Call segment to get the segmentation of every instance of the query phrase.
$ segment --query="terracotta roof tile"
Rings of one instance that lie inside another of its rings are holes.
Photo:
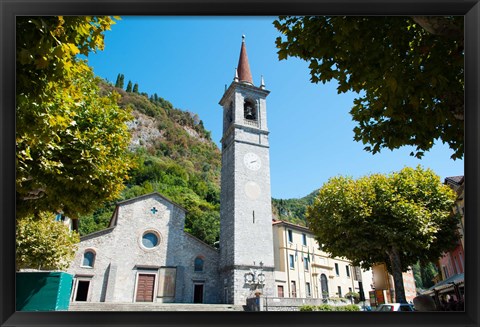
[[[253,81],[249,65],[244,36],[242,36],[242,42],[239,60],[237,69],[238,77],[240,82],[247,82],[253,85]]]

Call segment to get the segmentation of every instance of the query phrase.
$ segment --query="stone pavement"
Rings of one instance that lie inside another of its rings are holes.
[[[97,302],[75,302],[70,304],[69,311],[245,311],[243,305],[217,304],[203,304],[181,303],[119,303]]]

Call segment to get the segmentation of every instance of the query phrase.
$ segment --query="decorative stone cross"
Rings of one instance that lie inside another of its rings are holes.
[[[151,213],[154,214],[158,212],[158,210],[154,207],[149,211],[153,212]]]

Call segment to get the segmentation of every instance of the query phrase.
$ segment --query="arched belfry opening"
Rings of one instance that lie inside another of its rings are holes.
[[[255,121],[257,121],[257,109],[254,101],[250,99],[246,99],[244,102],[244,118],[248,120]]]
[[[233,116],[234,106],[233,102],[231,102],[228,109],[227,116],[227,123],[229,124],[233,122]]]
[[[224,113],[224,120],[223,129],[224,133],[228,130],[233,122],[234,118],[234,104],[232,100],[225,108]]]

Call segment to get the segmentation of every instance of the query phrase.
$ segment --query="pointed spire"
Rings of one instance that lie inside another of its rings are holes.
[[[252,84],[253,84],[253,81],[249,65],[248,58],[246,50],[245,41],[245,35],[242,35],[242,42],[239,61],[238,63],[238,67],[237,71],[239,80],[241,82],[246,82]]]
[[[239,81],[238,70],[239,69],[235,68],[235,72],[234,81],[237,82]]]

